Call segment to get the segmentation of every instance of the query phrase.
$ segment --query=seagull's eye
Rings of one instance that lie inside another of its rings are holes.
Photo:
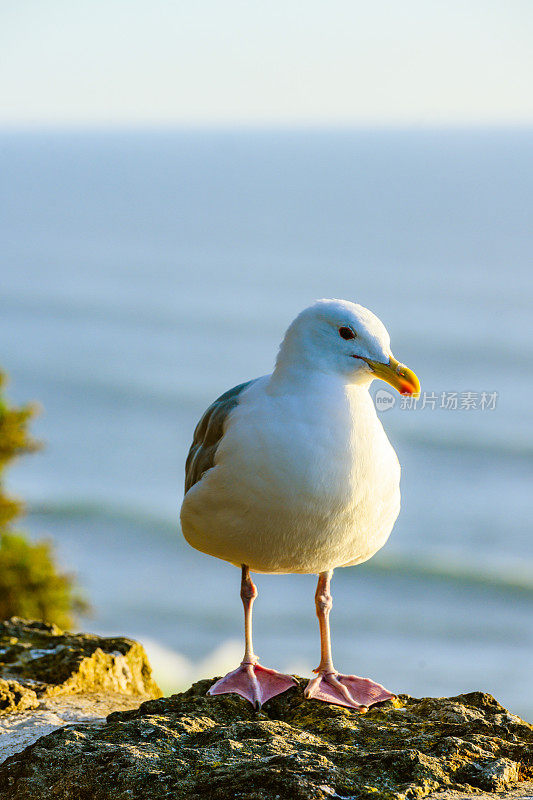
[[[348,340],[356,338],[356,334],[355,333],[351,328],[347,327],[340,327],[339,330],[339,334],[343,339]]]

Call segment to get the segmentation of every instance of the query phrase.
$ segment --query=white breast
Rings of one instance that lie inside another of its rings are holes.
[[[349,387],[329,381],[316,384],[312,391],[271,394],[267,375],[245,391],[229,419],[225,434],[215,455],[215,464],[187,494],[182,509],[182,531],[190,544],[200,550],[238,565],[245,563],[257,572],[319,572],[339,566],[361,562],[371,557],[387,540],[400,508],[399,480],[400,469],[396,455],[381,426],[367,390],[361,387]]]

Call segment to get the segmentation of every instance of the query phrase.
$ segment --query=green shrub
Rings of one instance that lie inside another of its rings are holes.
[[[86,605],[76,591],[73,576],[58,571],[54,561],[54,555],[51,543],[47,541],[30,542],[21,534],[12,530],[12,522],[24,512],[23,503],[6,495],[2,478],[6,468],[13,459],[22,454],[36,451],[41,446],[29,434],[27,428],[36,411],[34,406],[10,407],[1,393],[0,395],[0,619],[17,616],[54,622],[61,627],[71,628],[74,615],[86,609]],[[0,393],[5,386],[5,375],[0,370]]]
[[[70,628],[73,621],[73,612],[79,612],[85,609],[83,601],[74,594],[72,576],[57,571],[54,561],[51,543],[47,541],[30,542],[21,534],[3,532],[0,538],[0,619],[16,616],[56,623],[61,628]]]

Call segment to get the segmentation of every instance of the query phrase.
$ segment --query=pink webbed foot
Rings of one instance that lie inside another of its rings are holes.
[[[381,685],[369,679],[351,675],[346,675],[334,672],[319,672],[318,676],[311,679],[304,692],[304,696],[308,699],[314,699],[358,710],[363,713],[373,704],[396,697]]]
[[[228,693],[236,693],[252,703],[256,710],[260,710],[264,702],[298,684],[295,680],[290,676],[262,666],[255,662],[243,662],[238,668],[217,681],[207,692],[211,695],[216,695]]]

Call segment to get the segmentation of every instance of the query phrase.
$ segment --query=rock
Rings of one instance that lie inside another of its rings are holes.
[[[24,711],[30,708],[35,708],[40,704],[35,691],[24,686],[14,680],[5,680],[0,677],[0,712]]]
[[[68,723],[84,723],[101,721],[112,711],[136,708],[144,700],[160,696],[160,691],[151,676],[151,669],[141,644],[125,638],[104,638],[92,635],[64,633],[57,626],[14,618],[0,624],[0,761],[32,744],[40,737]]]
[[[138,709],[111,713],[105,723],[60,728],[0,765],[0,796],[4,800],[137,800],[233,800],[406,800],[440,792],[441,800],[507,790],[519,781],[533,780],[533,727],[505,710],[491,695],[475,692],[450,698],[414,698],[404,695],[371,708],[366,715],[302,698],[305,682],[266,703],[260,714],[237,695],[205,696],[213,680],[195,683],[187,692],[143,703]],[[504,796],[526,798],[519,787]]]
[[[143,697],[111,693],[78,694],[45,698],[37,702],[37,706],[29,710],[8,714],[0,714],[0,763],[13,754],[21,751],[41,737],[67,724],[77,723],[102,722],[109,713],[118,710],[127,710],[138,707]]]
[[[60,695],[87,692],[111,691],[129,695],[160,696],[160,691],[151,676],[151,668],[143,648],[138,642],[121,637],[105,638],[85,633],[75,634],[64,632],[52,624],[13,618],[0,624],[0,677],[12,684],[15,693],[24,689],[33,691],[37,697]]]

